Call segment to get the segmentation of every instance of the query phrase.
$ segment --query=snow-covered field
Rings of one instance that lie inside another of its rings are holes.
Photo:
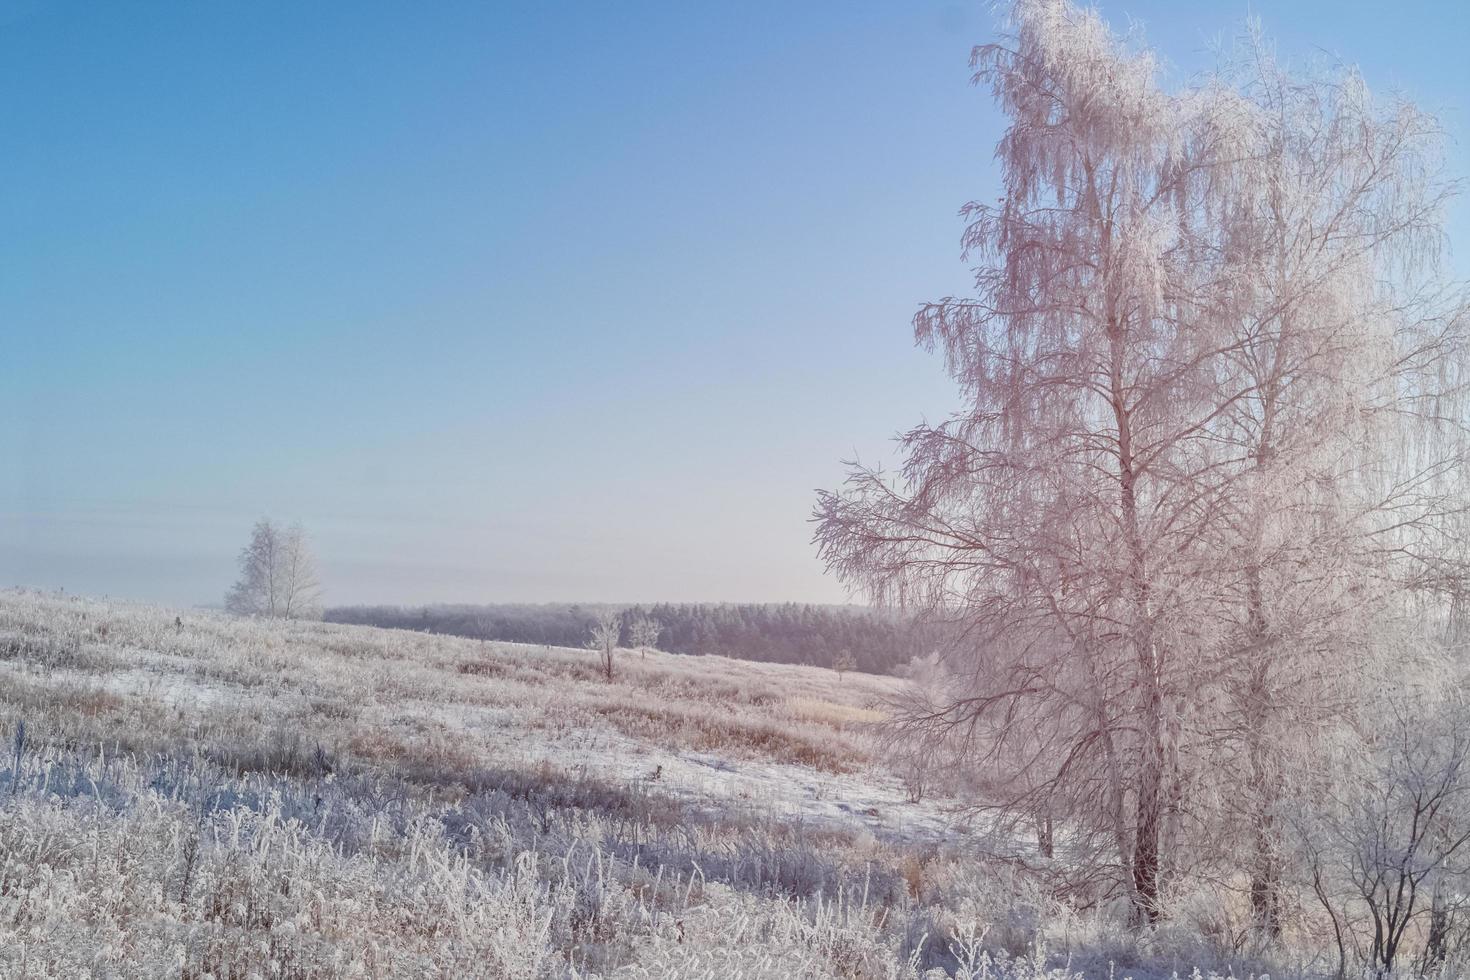
[[[2,592],[0,605],[0,977],[857,977],[1106,975],[1110,960],[1127,968],[1140,952],[1036,897],[1012,862],[940,799],[912,803],[880,758],[870,729],[899,681],[816,669],[623,650],[615,683],[604,682],[591,653],[317,623],[265,622],[36,593]],[[1185,968],[1189,945],[1149,953]]]

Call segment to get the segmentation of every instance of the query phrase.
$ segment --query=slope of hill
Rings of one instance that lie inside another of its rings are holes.
[[[1008,860],[984,858],[984,841],[930,802],[907,803],[901,784],[883,769],[868,729],[897,680],[705,657],[621,652],[616,683],[603,682],[589,653],[321,623],[263,622],[34,593],[0,592],[0,727],[10,742],[0,767],[0,977],[786,977],[1053,976],[1040,959],[987,963],[981,948],[1027,951],[1042,915]]]

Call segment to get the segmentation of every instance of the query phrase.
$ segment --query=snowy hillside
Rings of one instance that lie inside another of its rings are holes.
[[[874,977],[1031,975],[1041,968],[1033,943],[1039,914],[1015,869],[936,802],[912,803],[878,758],[869,728],[898,681],[825,670],[622,650],[616,683],[604,682],[589,651],[508,645],[322,623],[266,622],[32,593],[0,593],[0,722],[8,740],[0,791],[0,976],[137,977]],[[1034,958],[986,966],[984,948]],[[1065,946],[1086,924],[1068,921],[1049,941]]]

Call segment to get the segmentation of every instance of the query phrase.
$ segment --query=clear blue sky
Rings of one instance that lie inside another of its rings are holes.
[[[78,2],[0,1],[0,582],[188,604],[217,602],[233,577],[233,559],[257,515],[303,521],[314,536],[330,601],[843,600],[809,546],[812,490],[841,480],[840,457],[882,458],[891,432],[950,409],[952,392],[936,360],[911,348],[908,320],[917,302],[966,289],[956,208],[997,191],[990,153],[1001,126],[983,93],[968,86],[967,51],[992,31],[983,5],[915,2],[452,3]],[[1470,175],[1470,5],[1442,0],[1379,6],[1286,0],[1254,7],[1291,57],[1324,50],[1360,64],[1374,88],[1399,88],[1445,115],[1455,171]],[[1209,64],[1208,43],[1239,25],[1246,3],[1105,2],[1115,25],[1136,19],[1180,75]],[[1470,210],[1458,204],[1451,228],[1470,252]]]

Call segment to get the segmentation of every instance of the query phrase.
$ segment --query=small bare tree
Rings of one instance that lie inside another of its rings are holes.
[[[1450,951],[1452,937],[1462,933],[1470,874],[1470,722],[1463,700],[1456,696],[1441,705],[1413,695],[1384,697],[1377,729],[1339,752],[1331,775],[1295,822],[1314,894],[1328,916],[1339,946],[1339,975],[1346,975],[1349,959],[1357,959],[1373,977],[1390,976],[1409,959],[1417,959],[1416,974],[1438,973]]]
[[[610,683],[614,680],[615,667],[614,656],[620,642],[622,625],[620,613],[612,612],[604,612],[592,628],[586,647],[598,653],[605,680]]]
[[[832,663],[832,668],[838,675],[840,681],[845,672],[856,669],[858,665],[850,653],[844,652],[836,657]]]
[[[663,628],[657,621],[645,616],[640,616],[632,621],[630,628],[630,641],[633,647],[640,651],[641,659],[646,659],[646,653],[651,648],[656,649]]]
[[[243,549],[239,557],[240,577],[226,597],[226,608],[235,614],[273,618],[313,618],[320,614],[321,589],[304,529],[299,523],[284,529],[268,519],[261,519],[254,526],[249,544]]]

